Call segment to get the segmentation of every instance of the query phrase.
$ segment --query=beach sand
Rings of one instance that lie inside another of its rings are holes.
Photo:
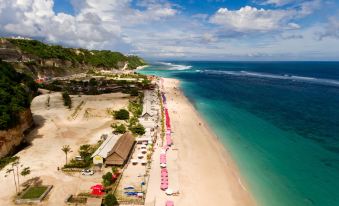
[[[175,184],[174,190],[178,189],[181,194],[177,197],[168,197],[165,199],[174,199],[176,205],[207,205],[212,206],[216,205],[239,206],[250,206],[255,205],[254,199],[249,192],[241,179],[239,172],[235,164],[230,155],[219,142],[216,137],[196,111],[192,105],[179,88],[180,86],[179,81],[174,79],[164,79],[164,89],[167,99],[167,105],[169,110],[171,121],[173,134],[174,146],[168,154],[170,160],[177,159],[171,163],[176,165],[173,166],[169,165],[169,177],[173,172],[177,174],[178,181],[173,180]],[[175,174],[171,179],[176,178]]]
[[[128,102],[128,95],[118,93],[93,96],[72,96],[73,108],[70,110],[64,106],[60,93],[52,93],[35,97],[32,103],[31,108],[36,127],[27,137],[31,142],[31,145],[21,151],[16,155],[20,157],[20,163],[31,168],[31,174],[26,177],[19,178],[21,183],[30,178],[36,177],[40,177],[44,184],[50,185],[54,186],[50,193],[40,205],[49,205],[54,206],[64,205],[64,199],[71,194],[75,194],[81,192],[89,192],[92,185],[100,183],[103,172],[98,172],[92,176],[81,176],[79,172],[67,174],[57,170],[57,167],[62,167],[65,162],[65,154],[61,151],[62,145],[70,145],[72,151],[68,156],[68,160],[77,155],[79,146],[83,144],[93,144],[97,142],[102,134],[109,134],[112,130],[110,126],[113,121],[111,115],[107,114],[107,110],[116,110],[122,108],[127,108]],[[15,191],[13,176],[4,177],[6,170],[9,166],[0,171],[0,205],[15,205],[13,202]],[[45,106],[48,95],[50,96],[50,107]],[[85,102],[80,107],[81,102]]]

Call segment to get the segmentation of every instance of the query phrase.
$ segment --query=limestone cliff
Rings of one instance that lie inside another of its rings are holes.
[[[21,111],[19,124],[12,128],[7,130],[0,130],[0,158],[1,158],[11,153],[15,147],[21,144],[21,143],[24,139],[24,135],[25,131],[26,131],[33,126],[33,120],[32,115],[30,109],[26,109],[26,110],[22,112]]]

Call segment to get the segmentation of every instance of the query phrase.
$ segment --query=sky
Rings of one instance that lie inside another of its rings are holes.
[[[197,60],[328,60],[339,60],[339,0],[0,0],[0,35],[5,37],[20,36],[39,40],[52,44],[60,44],[67,47],[79,47],[91,49],[102,49],[118,51],[128,54],[136,54],[148,59]]]

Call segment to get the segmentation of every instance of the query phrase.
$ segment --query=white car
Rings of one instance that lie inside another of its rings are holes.
[[[82,175],[87,176],[92,176],[94,173],[94,171],[87,169],[83,169],[81,172]]]

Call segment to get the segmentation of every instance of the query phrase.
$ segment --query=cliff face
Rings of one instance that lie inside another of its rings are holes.
[[[32,115],[30,109],[26,109],[25,111],[21,112],[20,117],[20,123],[16,126],[10,129],[6,130],[0,130],[0,158],[1,158],[12,152],[15,147],[19,145],[23,141],[24,137],[24,132],[33,126],[33,120]]]
[[[145,61],[139,57],[135,56],[128,56],[121,53],[105,50],[100,51],[98,50],[92,50],[68,48],[55,45],[48,45],[38,41],[32,40],[24,40],[0,38],[0,59],[10,63],[14,66],[17,71],[28,74],[36,79],[47,77],[51,78],[65,76],[80,73],[85,73],[91,70],[108,70],[135,69],[139,66],[146,65]]]

